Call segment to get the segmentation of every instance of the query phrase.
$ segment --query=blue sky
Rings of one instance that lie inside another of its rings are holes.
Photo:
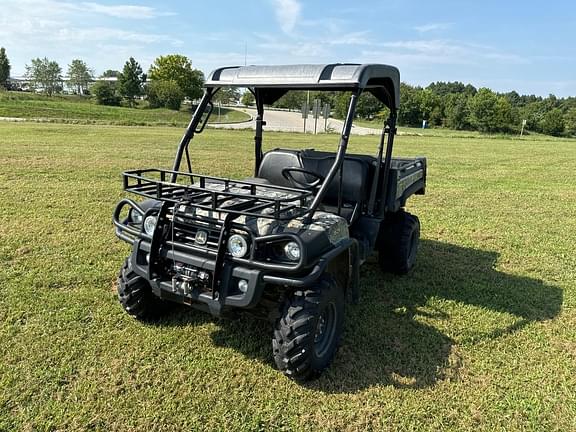
[[[64,68],[74,58],[83,58],[98,74],[107,68],[120,69],[127,58],[133,55],[146,69],[157,55],[179,53],[191,58],[194,66],[206,73],[219,65],[244,64],[246,47],[248,64],[348,62],[369,62],[388,63],[398,66],[403,80],[411,84],[426,85],[433,81],[461,81],[502,91],[516,90],[526,94],[576,96],[576,1],[542,1],[399,1],[240,0],[198,1],[98,0],[77,2],[62,0],[0,0],[0,46],[5,46],[13,66],[13,75],[20,75],[31,58],[46,56],[59,62]]]

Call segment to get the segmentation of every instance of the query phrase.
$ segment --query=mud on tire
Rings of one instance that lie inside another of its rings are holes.
[[[283,302],[280,318],[276,321],[272,343],[275,362],[279,370],[292,379],[299,381],[305,381],[317,378],[331,363],[338,349],[343,328],[345,295],[343,291],[331,276],[323,276],[315,286],[295,291]]]

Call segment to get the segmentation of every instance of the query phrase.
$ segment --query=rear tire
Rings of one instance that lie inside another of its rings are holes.
[[[141,321],[150,321],[158,318],[164,314],[168,309],[168,304],[153,294],[149,283],[142,277],[137,274],[133,271],[130,258],[127,258],[124,263],[118,275],[117,289],[119,301],[126,312],[132,317]]]
[[[417,217],[401,209],[399,212],[388,216],[381,228],[379,242],[379,264],[382,271],[402,275],[407,273],[414,267],[417,254],[420,236],[420,223]]]
[[[317,378],[332,362],[338,349],[343,328],[345,299],[343,291],[331,276],[324,276],[314,286],[295,291],[287,298],[282,306],[281,315],[276,323],[272,342],[275,362],[277,366],[286,376],[297,381],[306,381]]]

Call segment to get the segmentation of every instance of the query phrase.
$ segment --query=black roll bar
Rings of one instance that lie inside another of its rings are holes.
[[[214,92],[213,88],[206,88],[206,89],[202,98],[194,113],[178,146],[172,170],[173,172],[171,179],[171,182],[176,182],[181,162],[183,155],[195,133],[196,129],[202,118],[202,116],[211,99]]]
[[[332,165],[310,207],[310,212],[307,217],[308,221],[312,219],[316,210],[322,201],[330,185],[338,171],[341,169],[346,151],[352,126],[354,115],[358,98],[361,91],[355,91],[351,97],[346,119],[343,126],[340,142],[334,164]],[[338,194],[342,195],[342,190],[340,190]]]
[[[263,127],[267,123],[263,120],[264,110],[264,104],[261,91],[255,88],[255,91],[249,90],[254,94],[257,108],[256,127],[254,140],[255,144],[255,167],[254,176],[257,177],[263,156],[262,150],[263,132]]]
[[[387,194],[388,190],[388,183],[392,157],[394,138],[397,132],[396,126],[397,114],[397,110],[391,110],[390,115],[388,121],[388,137],[386,149],[386,153],[384,163],[383,178],[382,187],[382,191]],[[382,217],[387,209],[385,208],[387,200],[387,196],[380,211]]]

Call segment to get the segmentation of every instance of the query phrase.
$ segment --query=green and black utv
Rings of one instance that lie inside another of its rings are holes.
[[[382,271],[405,274],[414,266],[421,228],[418,218],[404,210],[407,199],[414,194],[425,194],[426,158],[393,158],[392,154],[400,96],[400,74],[395,67],[379,64],[328,64],[311,65],[226,67],[215,70],[206,81],[204,94],[178,146],[172,169],[141,169],[123,172],[124,190],[145,198],[139,202],[124,198],[116,207],[113,218],[117,236],[132,245],[132,251],[119,272],[118,293],[121,304],[131,316],[145,321],[165,312],[173,301],[220,316],[236,309],[270,319],[274,360],[278,368],[294,380],[313,379],[328,367],[337,352],[344,326],[345,301],[357,302],[359,298],[359,267],[371,254],[377,253]],[[254,177],[239,180],[202,175],[192,171],[188,147],[194,135],[202,133],[213,107],[212,98],[223,87],[241,87],[254,94],[257,111],[254,145]],[[265,109],[292,89],[351,93],[348,110],[336,152],[284,149],[262,151]],[[346,154],[358,98],[364,92],[369,92],[389,108],[390,114],[384,125],[375,155]],[[180,170],[185,157],[188,171]]]

